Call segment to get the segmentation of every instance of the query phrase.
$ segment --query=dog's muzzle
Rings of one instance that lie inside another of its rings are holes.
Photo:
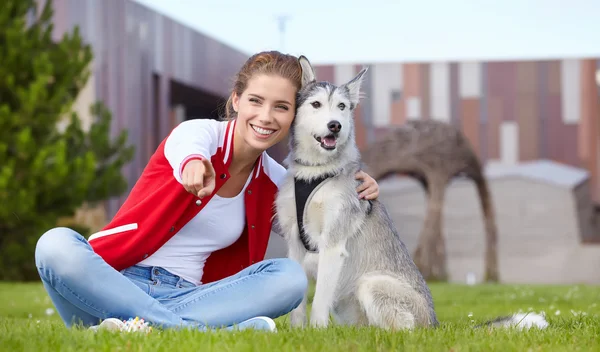
[[[319,137],[315,136],[314,138],[319,142],[321,147],[327,150],[333,150],[336,148],[337,142],[337,136],[334,134],[330,134],[328,135],[323,137]]]
[[[327,125],[328,129],[331,133],[327,135],[322,137],[318,136],[315,136],[315,139],[320,143],[321,147],[327,150],[335,150],[337,143],[337,138],[342,126],[340,122],[336,120],[331,120]]]

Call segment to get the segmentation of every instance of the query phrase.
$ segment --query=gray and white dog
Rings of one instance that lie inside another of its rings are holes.
[[[353,113],[359,101],[361,84],[367,69],[363,69],[355,78],[340,86],[325,82],[317,82],[313,68],[305,56],[301,56],[299,60],[303,70],[303,87],[299,93],[297,114],[290,131],[290,152],[285,161],[288,167],[288,176],[283,180],[275,203],[278,224],[288,247],[288,257],[302,264],[308,276],[316,279],[316,290],[313,301],[310,322],[312,327],[324,327],[328,325],[331,312],[338,323],[346,325],[370,325],[392,330],[437,326],[438,323],[430,290],[407,250],[383,205],[378,201],[359,200],[356,190],[358,183],[354,176],[360,167],[360,156],[355,140]],[[302,303],[290,313],[292,327],[306,324],[306,296]]]
[[[388,329],[407,329],[439,326],[430,290],[398,234],[384,206],[378,201],[359,200],[356,191],[358,184],[355,175],[360,166],[360,156],[355,140],[353,113],[359,101],[361,84],[367,69],[360,71],[357,76],[339,87],[327,82],[317,82],[313,68],[305,57],[298,58],[303,71],[303,86],[299,93],[297,114],[290,132],[290,152],[285,161],[288,167],[288,175],[282,182],[275,204],[277,216],[275,224],[287,242],[288,256],[302,265],[308,276],[317,280],[310,319],[311,327],[326,327],[331,313],[341,325],[370,325]],[[543,315],[530,312],[500,317],[477,326],[531,328],[546,328],[548,324]],[[306,322],[307,296],[298,307],[290,313],[292,326],[303,326]]]

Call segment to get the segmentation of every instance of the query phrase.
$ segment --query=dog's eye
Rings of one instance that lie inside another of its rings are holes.
[[[320,108],[321,104],[319,101],[315,101],[310,104],[316,109]]]
[[[344,110],[346,106],[345,105],[344,103],[340,103],[339,105],[338,103],[338,108],[342,110]]]

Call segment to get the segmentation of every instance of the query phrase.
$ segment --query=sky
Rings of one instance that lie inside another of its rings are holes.
[[[275,49],[296,55],[305,54],[313,64],[464,60],[600,57],[600,0],[366,0],[305,0],[301,1],[275,0],[133,0],[249,55],[262,50]],[[277,16],[287,16],[285,35],[282,42]]]

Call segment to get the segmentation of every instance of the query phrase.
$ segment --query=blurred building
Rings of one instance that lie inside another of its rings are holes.
[[[600,124],[600,89],[597,82],[597,72],[600,68],[600,58],[558,58],[554,60],[525,61],[437,62],[365,64],[370,67],[363,89],[365,97],[357,113],[357,141],[363,147],[387,129],[411,119],[430,118],[446,121],[459,127],[468,138],[483,161],[510,165],[538,159],[547,159],[588,170],[591,176],[593,198],[600,201]],[[359,72],[363,63],[353,65],[337,65],[317,66],[316,73],[319,79],[343,84]]]
[[[436,62],[364,64],[371,66],[364,85],[365,98],[357,111],[357,140],[362,148],[387,129],[401,124],[409,119],[432,118],[443,120],[458,126],[470,140],[483,161],[510,164],[539,159],[547,159],[585,169],[591,174],[591,191],[595,200],[600,202],[600,131],[600,91],[596,82],[596,73],[600,66],[600,58],[558,58],[554,60],[497,62]],[[113,112],[113,133],[125,128],[137,150],[134,160],[123,171],[132,187],[159,143],[177,123],[190,118],[214,118],[224,103],[234,76],[248,56],[131,0],[53,0],[55,15],[54,37],[58,39],[77,25],[84,39],[92,45],[95,57],[92,67],[93,75],[76,105],[82,117],[86,119],[86,109],[93,100],[103,100]],[[342,83],[354,76],[364,63],[316,66],[318,79]],[[125,195],[108,203],[108,217],[112,216],[124,200]],[[276,159],[282,160],[288,149],[284,143],[270,151]],[[41,7],[47,0],[38,0]]]
[[[248,56],[219,42],[133,1],[127,0],[52,0],[54,11],[54,39],[59,40],[65,32],[71,32],[77,25],[84,40],[92,46],[94,54],[91,78],[75,105],[83,120],[90,119],[86,108],[95,100],[103,100],[113,114],[112,130],[115,134],[122,129],[128,129],[129,142],[137,147],[134,160],[122,170],[132,187],[160,142],[178,122],[192,118],[214,118],[225,103],[224,97],[228,96],[232,79]],[[111,218],[125,199],[125,195],[108,203],[107,216]],[[40,8],[45,4],[47,0],[37,0]]]

